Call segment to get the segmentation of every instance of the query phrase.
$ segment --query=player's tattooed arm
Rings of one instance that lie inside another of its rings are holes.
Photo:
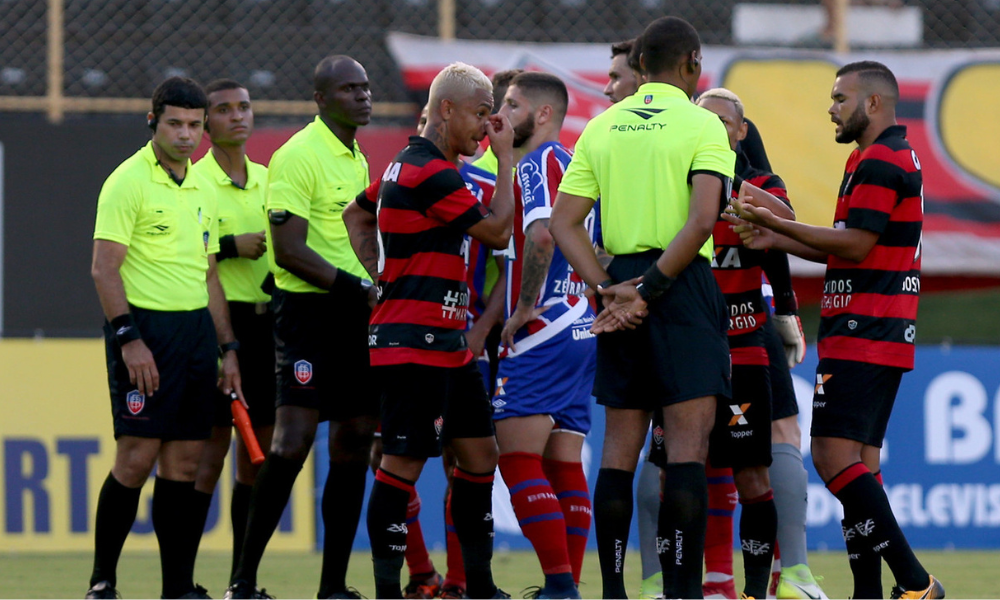
[[[602,267],[606,270],[611,263],[614,257],[607,252],[603,247],[597,246],[595,250],[598,261]]]
[[[366,270],[373,281],[377,281],[379,274],[379,259],[377,221],[377,217],[363,209],[355,202],[351,202],[345,209],[342,214],[345,225],[348,231],[351,245],[357,257]]]
[[[544,283],[554,252],[554,242],[548,231],[548,219],[534,221],[530,224],[526,232],[522,257],[522,266],[521,289],[517,309],[532,309]]]
[[[539,316],[545,309],[535,307],[535,303],[544,284],[553,255],[555,244],[548,230],[548,219],[539,219],[530,224],[525,232],[524,246],[521,255],[522,266],[521,287],[517,306],[506,322],[501,335],[502,341],[514,351],[513,336],[519,329]]]

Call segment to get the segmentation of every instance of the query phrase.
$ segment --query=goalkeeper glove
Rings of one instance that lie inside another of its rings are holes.
[[[792,368],[804,360],[806,349],[806,344],[800,318],[797,314],[781,315],[776,314],[772,316],[778,333],[782,340],[784,346],[789,368]]]

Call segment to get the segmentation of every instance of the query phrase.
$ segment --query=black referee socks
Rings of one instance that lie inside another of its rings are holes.
[[[116,569],[122,548],[135,519],[140,496],[141,488],[129,488],[123,485],[109,472],[99,494],[95,524],[95,559],[90,585],[92,586],[102,581],[108,581],[112,588],[116,587]]]
[[[659,515],[657,549],[663,574],[664,596],[668,598],[697,598],[702,596],[701,579],[707,521],[708,493],[704,464],[695,462],[682,463],[668,463],[664,471],[663,492]]]
[[[598,552],[603,584],[603,598],[627,598],[624,582],[624,564],[633,509],[633,472],[616,469],[603,468],[599,470],[593,498],[594,525],[598,547]]]
[[[251,495],[253,486],[236,481],[233,488],[230,511],[233,534],[233,548],[231,572],[231,578],[235,575],[244,541]]]
[[[230,583],[241,580],[255,587],[258,567],[266,546],[279,522],[290,495],[295,480],[306,459],[287,459],[275,453],[270,453],[258,473],[252,492],[243,547],[237,569]]]
[[[352,548],[363,506],[368,467],[366,463],[343,463],[331,462],[324,488],[322,503],[322,514],[324,525],[324,542],[321,578],[318,598],[327,598],[335,593],[346,591],[346,575]]]
[[[193,576],[195,557],[198,541],[192,534],[196,500],[195,496],[194,481],[182,482],[156,477],[152,505],[152,522],[159,545],[162,577],[162,598],[178,598],[194,589]]]

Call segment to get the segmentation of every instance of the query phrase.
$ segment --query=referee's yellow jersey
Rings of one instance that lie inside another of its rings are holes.
[[[498,172],[498,160],[490,145],[487,147],[482,156],[480,156],[477,160],[473,161],[473,165],[496,175]]]
[[[716,173],[729,178],[734,176],[735,154],[730,148],[726,130],[717,115],[694,104],[680,88],[664,83],[646,83],[633,95],[612,106],[589,122],[577,143],[572,160],[559,186],[561,192],[593,199],[600,197],[602,234],[606,250],[612,255],[631,254],[653,249],[665,249],[686,222],[689,211],[692,174],[700,172]],[[710,236],[698,253],[710,261],[712,256],[713,242]]]
[[[268,229],[264,204],[267,181],[267,168],[246,158],[247,181],[244,188],[237,187],[218,163],[211,150],[193,166],[193,171],[215,186],[218,205],[218,217],[219,237],[261,232]],[[228,301],[255,303],[268,301],[270,296],[262,291],[261,286],[269,271],[268,257],[262,256],[256,260],[234,257],[217,262],[218,275]]]
[[[317,116],[314,121],[294,135],[274,153],[269,166],[266,199],[266,210],[284,210],[309,221],[306,244],[332,265],[365,279],[370,278],[352,249],[342,215],[344,208],[369,185],[368,163],[355,139],[352,149],[348,149]],[[327,292],[308,283],[274,264],[276,287],[289,292]],[[267,245],[273,247],[269,227]]]
[[[188,161],[185,180],[178,186],[158,163],[150,142],[116,168],[104,183],[98,201],[94,239],[112,241],[128,246],[126,257],[120,269],[127,301],[136,307],[162,311],[188,311],[208,307],[208,294],[206,279],[209,255],[219,252],[218,235],[217,202],[213,186],[193,171]]]

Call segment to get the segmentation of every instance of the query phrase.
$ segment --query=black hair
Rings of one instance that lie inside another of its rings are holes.
[[[611,45],[611,58],[624,54],[624,55],[628,56],[631,52],[636,41],[636,38],[618,42]]]
[[[700,38],[695,28],[686,21],[677,17],[661,17],[652,22],[645,30],[638,40],[644,60],[646,73],[657,74],[671,70],[682,61],[701,48]]]
[[[204,109],[207,115],[208,101],[207,96],[199,84],[192,79],[174,76],[167,79],[157,86],[152,95],[152,109],[153,117],[149,122],[149,127],[155,131],[159,120],[165,110],[165,106],[173,106],[188,109]]]
[[[208,96],[215,92],[236,89],[247,89],[246,86],[233,79],[221,78],[213,81],[206,85],[204,89],[206,96]]]
[[[640,57],[642,53],[642,47],[639,38],[636,38],[633,42],[630,50],[627,56],[627,63],[630,69],[637,73],[642,73]]]
[[[852,73],[857,73],[860,81],[865,87],[874,86],[879,86],[888,88],[894,102],[899,98],[899,89],[897,81],[891,70],[883,64],[875,61],[858,61],[844,65],[836,73],[837,77]]]
[[[542,99],[547,100],[552,106],[557,118],[561,122],[565,116],[568,106],[568,93],[565,83],[558,77],[550,73],[536,72],[521,72],[510,81],[510,86],[517,86],[519,90],[534,101]]]

